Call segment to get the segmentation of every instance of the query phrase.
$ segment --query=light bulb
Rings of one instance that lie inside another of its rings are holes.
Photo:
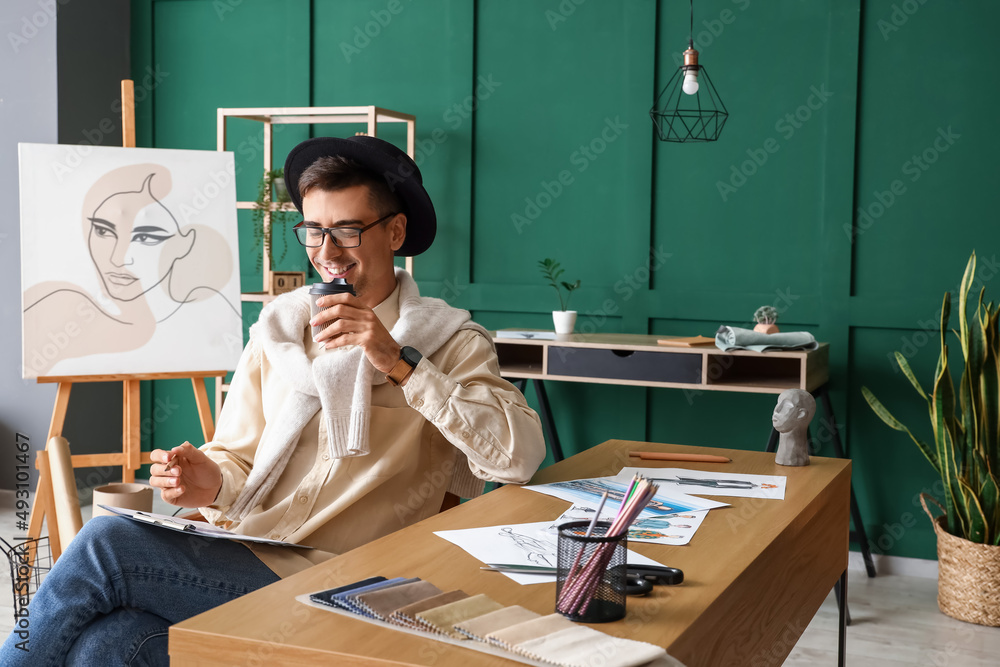
[[[697,70],[690,69],[685,72],[682,87],[682,89],[685,94],[692,95],[696,94],[699,89],[699,84],[697,78]]]

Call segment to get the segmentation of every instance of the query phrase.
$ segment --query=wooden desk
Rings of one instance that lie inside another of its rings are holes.
[[[657,644],[690,667],[706,665],[781,665],[838,578],[846,573],[850,460],[813,457],[811,466],[798,468],[777,467],[772,454],[612,440],[540,471],[532,481],[546,482],[614,474],[627,465],[638,465],[627,453],[634,449],[723,454],[734,458],[731,464],[690,464],[642,462],[650,467],[685,467],[693,469],[788,475],[785,501],[725,498],[733,507],[712,510],[689,546],[677,547],[644,543],[631,543],[633,550],[685,571],[685,583],[677,587],[657,587],[649,597],[628,599],[625,620],[594,626],[607,633]],[[228,665],[433,665],[437,667],[506,666],[514,663],[346,618],[296,602],[293,597],[376,575],[420,577],[445,590],[460,588],[472,594],[483,593],[505,605],[518,604],[544,615],[553,611],[555,584],[518,585],[501,574],[479,570],[481,563],[456,546],[433,535],[431,531],[553,519],[566,509],[567,502],[512,486],[506,486],[170,628],[171,664],[200,666]]]

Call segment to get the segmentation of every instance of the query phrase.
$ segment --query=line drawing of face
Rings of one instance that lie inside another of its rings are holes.
[[[122,301],[133,301],[169,277],[176,262],[190,253],[195,241],[194,229],[182,234],[175,218],[152,192],[154,177],[161,175],[156,171],[149,172],[150,165],[139,165],[146,168],[139,189],[114,191],[102,200],[87,219],[91,223],[87,238],[89,252],[107,293],[113,298]],[[107,186],[105,179],[100,179],[91,189]],[[121,181],[127,179],[126,174],[121,174],[114,184],[121,187]],[[168,171],[163,179],[168,193],[170,180]]]

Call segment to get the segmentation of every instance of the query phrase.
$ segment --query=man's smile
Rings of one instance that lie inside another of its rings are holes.
[[[355,263],[351,263],[346,265],[320,265],[328,277],[327,282],[335,278],[345,278],[347,273],[357,264]]]

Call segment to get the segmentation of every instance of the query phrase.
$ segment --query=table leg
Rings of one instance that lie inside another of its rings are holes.
[[[868,577],[873,578],[877,574],[870,549],[867,535],[853,489],[853,482],[851,483],[850,508],[853,525],[852,537],[859,545],[865,565]],[[825,415],[826,425],[832,436],[832,442],[835,456],[839,458],[846,458],[833,411],[832,403],[829,396],[827,385],[823,385],[814,392],[821,400]]]
[[[839,611],[842,607],[846,609],[846,625],[851,626],[851,617],[849,607],[841,589],[840,581],[835,583],[834,590],[835,595],[838,605],[838,609]]]
[[[838,667],[845,667],[846,663],[846,635],[848,619],[848,614],[846,601],[848,573],[846,569],[840,577],[839,586],[840,593],[844,604],[840,604],[839,615],[838,642]]]
[[[772,427],[769,437],[765,452],[772,453],[776,452],[777,442],[778,444],[779,435],[777,431]]]
[[[564,456],[553,419],[544,385],[541,380],[533,380],[533,385],[535,389],[539,405],[540,416],[545,435],[549,442],[552,450],[553,457],[556,462],[564,460]]]

